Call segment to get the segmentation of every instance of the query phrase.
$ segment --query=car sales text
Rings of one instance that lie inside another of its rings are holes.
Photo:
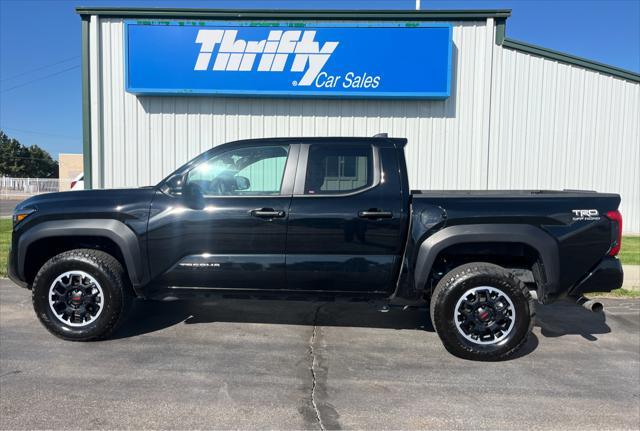
[[[380,84],[380,76],[372,76],[366,73],[360,75],[353,72],[349,72],[345,74],[344,78],[339,75],[330,75],[326,72],[323,71],[318,74],[314,83],[317,88],[334,88],[338,87],[347,88],[377,88]]]

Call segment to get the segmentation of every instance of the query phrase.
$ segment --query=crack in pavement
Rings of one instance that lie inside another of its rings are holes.
[[[314,316],[313,325],[313,329],[309,344],[309,353],[312,359],[311,365],[310,369],[312,377],[311,400],[312,405],[316,416],[317,421],[321,431],[327,430],[323,424],[321,416],[316,401],[316,388],[317,384],[316,369],[316,360],[317,360],[314,349],[314,344],[316,339],[317,333],[317,321],[319,312],[322,305],[319,305],[316,309]]]
[[[14,374],[19,374],[23,372],[20,370],[11,370],[13,371],[9,371],[2,374],[0,374],[0,378],[8,376]]]
[[[321,303],[315,310],[313,321],[313,330],[309,342],[309,355],[311,358],[310,370],[312,379],[311,386],[310,402],[311,406],[308,409],[308,418],[309,422],[315,421],[321,431],[342,429],[339,420],[340,416],[333,405],[328,402],[327,385],[328,368],[324,362],[323,351],[321,348],[324,344],[318,344],[323,338],[323,333],[319,324],[319,317],[321,309],[328,303]]]

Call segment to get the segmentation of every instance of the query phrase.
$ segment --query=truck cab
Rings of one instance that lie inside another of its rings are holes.
[[[276,139],[246,141],[218,150],[195,168],[189,165],[175,173],[157,193],[151,205],[147,242],[154,255],[149,261],[150,278],[162,286],[170,286],[176,290],[198,287],[249,290],[275,290],[390,295],[395,285],[407,234],[409,196],[402,186],[399,172],[398,148],[402,148],[403,140],[333,139]]]

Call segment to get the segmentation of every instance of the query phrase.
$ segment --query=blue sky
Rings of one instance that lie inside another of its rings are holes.
[[[205,1],[183,0],[127,1],[109,0],[0,0],[0,128],[26,145],[37,144],[49,151],[56,159],[59,153],[82,152],[80,53],[80,19],[73,9],[77,6],[153,6],[172,7],[326,9],[413,9],[416,1],[410,0],[276,1]],[[512,15],[507,22],[507,36],[512,38],[580,56],[640,73],[640,0],[602,0],[581,1],[577,0],[499,1],[436,1],[422,0],[422,9],[488,9],[505,8],[512,9]]]

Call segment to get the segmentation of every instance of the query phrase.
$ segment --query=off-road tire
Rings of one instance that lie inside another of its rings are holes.
[[[477,262],[462,265],[447,273],[439,282],[433,292],[430,303],[430,315],[433,326],[448,351],[454,355],[466,359],[485,361],[492,361],[505,360],[513,356],[525,343],[533,327],[535,318],[535,302],[524,282],[500,266],[488,263]],[[457,302],[469,289],[480,286],[493,286],[504,292],[513,303],[515,310],[515,317],[512,330],[503,341],[493,344],[477,344],[463,337],[456,326],[455,319],[455,310]]]
[[[57,255],[47,261],[39,270],[32,285],[32,303],[37,316],[46,329],[57,337],[70,341],[91,341],[107,338],[126,317],[128,311],[133,301],[133,295],[124,270],[119,261],[109,254],[102,251],[89,249],[74,249]],[[84,326],[71,326],[60,321],[54,313],[49,304],[49,290],[53,281],[60,275],[68,271],[82,271],[90,275],[100,284],[104,296],[103,308],[96,320]]]

